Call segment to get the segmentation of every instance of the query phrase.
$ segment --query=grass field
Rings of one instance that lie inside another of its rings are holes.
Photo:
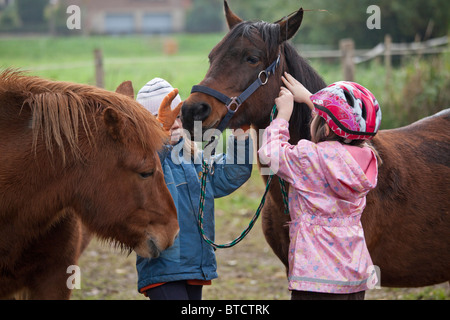
[[[203,78],[208,67],[207,55],[214,45],[222,38],[222,34],[210,35],[180,35],[174,36],[179,48],[175,55],[164,55],[164,44],[167,39],[163,37],[79,37],[57,38],[42,37],[0,38],[0,69],[11,67],[29,70],[31,74],[57,80],[70,81],[88,84],[95,84],[95,78],[93,52],[98,47],[103,50],[105,73],[105,88],[113,91],[122,81],[133,80],[135,93],[148,81],[156,76],[164,78],[180,89],[182,99],[188,96],[191,86],[198,83]],[[248,236],[234,248],[218,250],[217,254],[219,278],[204,290],[204,299],[233,299],[238,300],[261,299],[290,299],[290,294],[288,290],[284,267],[268,247],[261,230],[261,224],[259,220]],[[82,283],[81,290],[75,290],[72,299],[145,299],[137,293],[136,284],[135,255],[126,256],[94,239],[79,262],[82,274]],[[231,195],[216,201],[216,232],[217,242],[227,242],[238,235],[245,228],[257,207],[264,187],[258,172],[255,167],[251,179],[240,189]],[[448,299],[450,295],[448,284],[444,284],[427,288],[411,289],[390,289],[372,290],[367,293],[366,299]],[[383,91],[382,67],[376,65],[371,68],[363,67],[357,74],[357,81],[365,80],[378,92]],[[313,65],[328,83],[340,80],[340,66],[313,61]],[[405,73],[403,69],[394,74],[394,79],[401,79]]]
[[[78,37],[58,38],[45,37],[33,38],[0,38],[0,68],[10,67],[12,66],[27,70],[34,74],[55,80],[68,81],[90,84],[95,84],[94,50],[98,48],[102,50],[104,59],[105,79],[105,89],[114,90],[122,81],[129,80],[133,81],[136,92],[148,81],[155,77],[162,77],[180,89],[180,93],[184,98],[188,95],[193,84],[198,83],[203,77],[207,69],[208,63],[207,56],[212,47],[222,36],[216,35],[203,36],[193,35],[191,36],[179,36],[176,40],[180,49],[177,54],[168,56],[163,53],[164,44],[167,38],[159,37],[90,37],[82,38]]]

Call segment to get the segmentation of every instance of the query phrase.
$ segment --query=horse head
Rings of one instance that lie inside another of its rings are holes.
[[[244,125],[253,124],[261,128],[268,123],[271,108],[282,84],[281,79],[282,72],[288,70],[285,59],[283,44],[296,33],[301,24],[303,16],[303,10],[301,9],[285,19],[274,23],[244,21],[232,12],[225,0],[224,4],[226,19],[230,30],[227,34],[212,50],[209,55],[210,67],[200,85],[221,93],[228,97],[238,97],[256,81],[260,80],[261,84],[241,105],[232,107],[238,107],[228,126],[232,128],[238,128]],[[183,127],[193,134],[194,122],[201,121],[203,130],[217,127],[228,112],[223,101],[205,92],[193,92],[184,102],[182,109],[182,115]],[[270,71],[265,70],[272,65]],[[200,137],[194,137],[197,141]]]
[[[97,153],[87,171],[82,174],[93,178],[92,187],[98,189],[88,188],[83,191],[85,199],[82,206],[77,209],[81,212],[85,212],[88,218],[93,215],[108,212],[100,221],[95,222],[98,226],[94,228],[99,236],[110,238],[121,247],[127,247],[133,250],[142,257],[157,257],[161,251],[171,246],[178,231],[177,214],[172,198],[165,184],[163,172],[157,151],[160,150],[166,137],[159,124],[152,115],[134,100],[132,82],[124,82],[115,90],[123,95],[124,108],[118,108],[107,105],[99,115],[99,126],[105,129],[99,131],[97,144],[101,149]],[[84,207],[86,203],[98,203],[95,206]]]
[[[80,84],[51,81],[11,71],[6,71],[0,75],[0,133],[5,142],[0,145],[2,160],[0,167],[0,188],[2,192],[0,199],[0,209],[2,221],[14,221],[16,228],[23,223],[27,236],[33,239],[60,220],[64,208],[72,208],[91,232],[123,249],[132,249],[144,257],[155,257],[163,250],[171,246],[178,231],[177,213],[171,195],[166,187],[158,153],[167,137],[155,118],[130,96]]]

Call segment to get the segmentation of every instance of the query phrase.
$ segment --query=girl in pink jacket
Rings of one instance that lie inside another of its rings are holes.
[[[291,221],[289,227],[290,237],[289,260],[289,287],[292,299],[364,299],[365,290],[378,282],[365,241],[360,218],[366,204],[366,194],[376,186],[379,160],[376,152],[367,142],[377,133],[381,120],[381,111],[375,97],[365,88],[353,82],[338,82],[331,85],[313,95],[290,75],[286,73],[282,79],[287,88],[281,88],[280,95],[275,101],[278,111],[277,117],[264,132],[263,143],[258,153],[262,161],[268,164],[275,173],[290,184],[289,193],[289,202]],[[311,141],[301,139],[296,146],[289,144],[289,120],[292,113],[294,101],[308,104],[313,113],[313,119],[311,123]]]

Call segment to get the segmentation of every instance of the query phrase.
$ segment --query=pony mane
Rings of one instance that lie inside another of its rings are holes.
[[[280,26],[277,24],[268,23],[263,21],[258,21],[254,22],[250,21],[243,21],[232,28],[224,39],[222,44],[226,48],[230,48],[235,41],[243,37],[247,39],[254,44],[262,39],[265,43],[267,47],[266,56],[268,59],[267,64],[269,60],[272,60],[276,57],[278,53],[280,30]],[[210,54],[210,55],[214,52],[214,48]],[[218,45],[216,48],[220,47]]]
[[[286,67],[286,71],[288,72],[308,89],[312,94],[327,86],[324,81],[305,59],[301,57],[293,46],[289,43],[285,41],[283,48],[287,66]],[[294,102],[294,106],[293,113],[290,120],[290,130],[292,143],[297,143],[298,140],[302,139],[306,139],[310,140],[310,134],[309,125],[311,121],[311,112],[307,104]]]
[[[77,160],[82,159],[82,153],[79,147],[79,127],[84,132],[90,144],[95,146],[94,136],[98,128],[95,118],[108,107],[115,109],[127,122],[123,127],[128,141],[140,141],[143,148],[155,151],[161,149],[165,134],[154,117],[134,100],[124,95],[112,92],[92,86],[67,82],[52,81],[33,76],[28,76],[17,70],[7,69],[0,74],[0,94],[9,93],[21,98],[22,103],[21,110],[28,104],[32,114],[30,123],[33,134],[33,148],[35,152],[41,136],[48,151],[53,154],[53,143],[59,148],[64,164],[66,159],[66,146]],[[7,104],[0,107],[7,108]]]

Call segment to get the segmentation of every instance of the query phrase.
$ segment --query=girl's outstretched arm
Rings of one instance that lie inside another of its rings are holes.
[[[282,80],[288,90],[292,93],[294,97],[294,101],[300,103],[304,103],[312,110],[314,109],[314,105],[310,99],[311,95],[312,95],[310,91],[307,89],[298,81],[292,76],[289,73],[285,72],[283,77],[282,75]]]

